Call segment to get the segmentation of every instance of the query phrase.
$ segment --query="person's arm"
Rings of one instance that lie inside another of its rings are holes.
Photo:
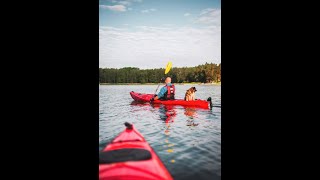
[[[153,100],[158,100],[158,99],[163,97],[167,90],[167,88],[163,87],[160,89],[160,91],[156,97],[155,96]]]

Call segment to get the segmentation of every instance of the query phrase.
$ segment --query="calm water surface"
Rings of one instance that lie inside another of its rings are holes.
[[[206,99],[211,96],[214,108],[209,110],[194,108],[189,108],[178,106],[152,106],[148,103],[143,104],[134,102],[129,93],[130,91],[134,91],[144,93],[153,93],[158,85],[108,85],[102,86],[102,84],[99,88],[99,150],[105,147],[107,143],[124,130],[125,126],[123,125],[126,121],[134,124],[136,128],[140,131],[147,141],[154,149],[173,177],[175,179],[214,179],[218,180],[221,179],[221,86],[211,85],[194,85],[197,89],[196,98],[201,99]],[[176,98],[183,98],[186,90],[192,85],[176,85]]]

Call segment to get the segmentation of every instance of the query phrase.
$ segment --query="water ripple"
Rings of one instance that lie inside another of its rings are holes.
[[[123,123],[127,121],[133,123],[157,153],[172,175],[176,179],[195,179],[199,180],[204,179],[221,179],[221,90],[220,86],[201,86],[195,85],[198,91],[195,98],[202,99],[212,98],[213,106],[213,110],[207,110],[195,108],[189,108],[178,106],[165,106],[153,107],[148,103],[135,103],[129,95],[130,91],[153,93],[157,86],[155,85],[131,86],[122,86],[99,86],[99,148],[100,150],[124,129]],[[183,98],[186,89],[190,88],[192,85],[176,85],[177,98]]]

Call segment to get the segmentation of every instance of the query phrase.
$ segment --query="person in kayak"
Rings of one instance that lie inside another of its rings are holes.
[[[165,79],[165,83],[166,85],[161,88],[159,93],[154,96],[156,97],[151,98],[150,101],[151,102],[155,100],[171,100],[175,99],[175,88],[174,84],[171,84],[171,79],[172,78],[168,77]]]

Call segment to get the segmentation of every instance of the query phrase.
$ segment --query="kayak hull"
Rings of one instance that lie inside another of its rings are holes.
[[[105,153],[117,151],[129,149],[132,153],[132,150],[143,151],[147,152],[150,156],[146,158],[142,157],[143,160],[131,160],[119,162],[114,162],[103,163],[99,162],[99,180],[114,179],[120,180],[125,179],[139,179],[168,180],[172,180],[172,177],[160,159],[150,145],[146,141],[142,135],[137,131],[133,125],[131,130],[127,128],[121,133],[108,145],[102,151],[102,153]],[[115,160],[119,161],[119,159],[123,158],[123,154],[116,156]],[[134,155],[135,159],[138,156],[143,156],[143,153],[139,153]],[[128,152],[126,152],[124,156],[128,154]]]
[[[192,101],[185,101],[184,99],[166,100],[156,100],[152,102],[155,104],[174,105],[188,106],[192,107],[196,107],[208,109],[211,108],[212,104],[211,101],[211,97],[209,101],[209,98],[206,102],[206,100],[199,100],[199,99]],[[136,101],[141,102],[150,102],[150,99],[155,95],[151,94],[147,94],[131,91],[130,94],[132,98]]]

